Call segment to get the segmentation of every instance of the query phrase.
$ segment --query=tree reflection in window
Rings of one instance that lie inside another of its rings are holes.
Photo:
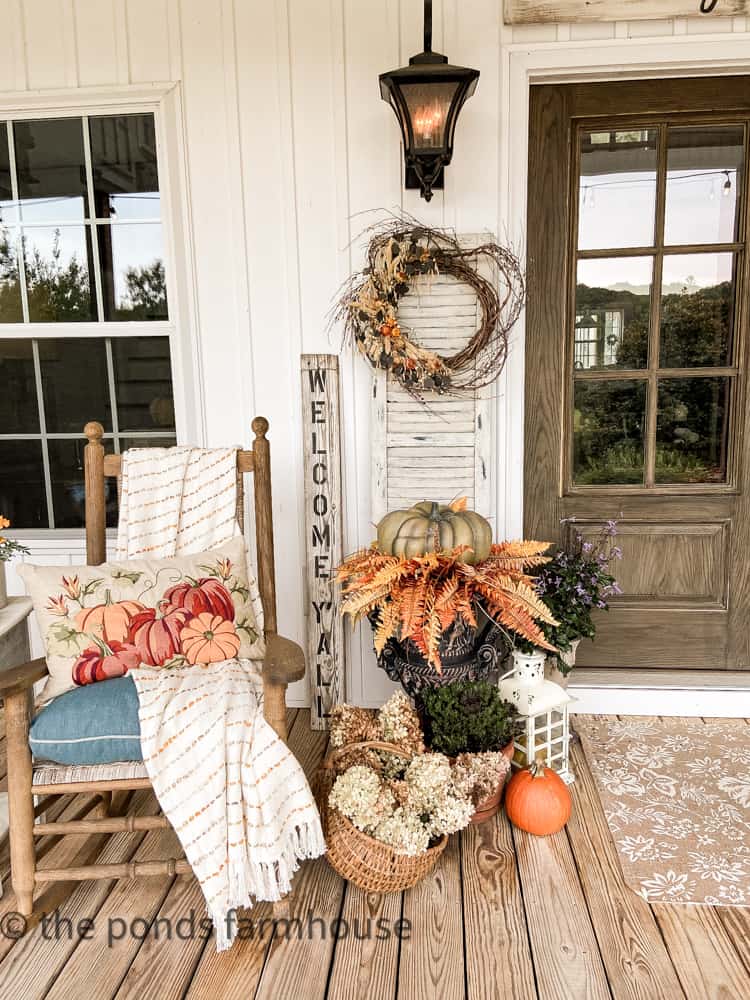
[[[151,113],[0,123],[0,322],[154,321],[168,318],[154,119]]]

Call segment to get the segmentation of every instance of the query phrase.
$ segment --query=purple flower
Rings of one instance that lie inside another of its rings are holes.
[[[611,557],[615,559],[622,559],[622,549],[618,546],[614,546],[611,551]]]
[[[608,520],[605,525],[604,529],[604,533],[609,536],[613,536],[617,534],[617,521],[613,520]]]
[[[589,542],[583,542],[582,549],[583,553],[588,554],[593,551],[593,543]]]

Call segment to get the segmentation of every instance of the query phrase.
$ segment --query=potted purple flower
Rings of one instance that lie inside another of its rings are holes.
[[[582,638],[593,639],[597,630],[596,612],[609,610],[609,599],[622,592],[612,572],[612,564],[622,557],[622,550],[616,542],[617,524],[615,520],[607,520],[598,536],[588,540],[576,530],[571,519],[566,519],[568,543],[559,549],[549,562],[542,566],[536,574],[536,589],[556,620],[557,625],[541,624],[545,637],[558,651],[547,655],[546,676],[563,687],[567,687],[568,677],[575,663],[576,654]],[[515,647],[530,653],[534,649],[527,643],[518,640]]]

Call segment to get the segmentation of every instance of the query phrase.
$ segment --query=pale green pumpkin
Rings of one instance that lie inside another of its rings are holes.
[[[406,510],[399,510],[388,513],[377,525],[377,547],[383,553],[410,558],[435,551],[450,551],[461,545],[470,547],[461,555],[461,561],[473,565],[489,557],[492,541],[491,526],[482,516],[474,512],[460,508],[460,502],[453,505],[444,505],[430,501],[423,501]]]

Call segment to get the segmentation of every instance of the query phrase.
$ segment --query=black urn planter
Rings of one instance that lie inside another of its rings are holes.
[[[392,681],[399,682],[408,695],[419,702],[422,690],[428,687],[437,687],[463,680],[496,680],[510,649],[505,633],[479,607],[477,611],[477,629],[469,628],[460,623],[445,633],[439,647],[442,666],[440,674],[428,663],[411,640],[404,642],[390,638],[378,658],[378,664]],[[373,627],[377,625],[377,614],[369,616]]]

